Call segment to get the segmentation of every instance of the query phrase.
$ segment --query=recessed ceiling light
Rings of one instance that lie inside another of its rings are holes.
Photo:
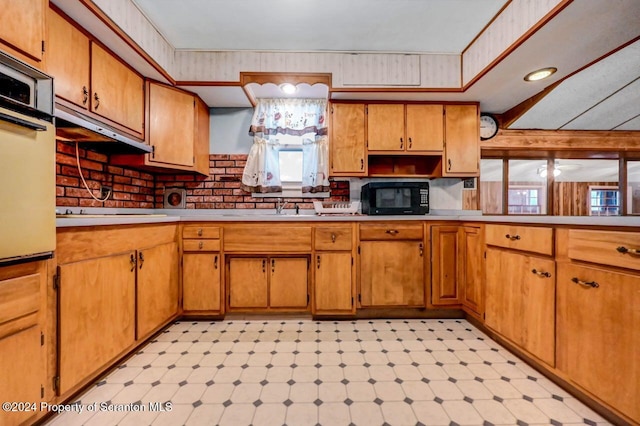
[[[524,77],[525,82],[526,81],[537,81],[546,78],[550,76],[557,71],[557,68],[553,67],[546,67],[548,68],[544,68],[531,72]]]
[[[279,86],[279,87],[282,92],[289,95],[292,94],[296,93],[297,89],[297,87],[292,84],[288,83],[284,83]]]

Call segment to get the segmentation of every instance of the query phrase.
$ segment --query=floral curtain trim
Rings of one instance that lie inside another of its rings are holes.
[[[314,133],[320,136],[328,134],[326,119],[327,101],[323,99],[258,99],[258,103],[255,108],[249,132],[253,136],[261,133],[265,135],[285,134],[301,136],[308,133]]]

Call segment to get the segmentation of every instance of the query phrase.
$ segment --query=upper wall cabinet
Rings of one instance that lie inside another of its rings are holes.
[[[195,171],[205,175],[209,174],[209,112],[207,106],[196,96],[188,92],[163,84],[147,81],[146,86],[146,139],[153,150],[151,154],[137,154],[111,155],[111,163],[157,170],[174,170]]]
[[[477,105],[445,105],[445,143],[443,172],[443,176],[479,176],[479,171],[480,148],[479,146],[479,114]]]
[[[49,0],[0,0],[0,43],[0,49],[9,53],[35,66],[40,68],[43,57],[46,12]]]
[[[417,152],[441,153],[443,148],[443,133],[444,122],[442,105],[418,104],[369,104],[367,108],[368,146],[368,151]]]
[[[367,172],[367,168],[365,140],[365,104],[343,104],[337,103],[331,105],[331,119],[330,128],[331,132],[330,141],[330,161],[331,165],[330,174],[333,176],[366,176]]]
[[[109,52],[93,41],[78,28],[53,10],[49,9],[49,46],[47,58],[47,72],[55,77],[55,86],[56,96],[78,107],[96,114],[138,137],[144,137],[144,89],[142,77]]]

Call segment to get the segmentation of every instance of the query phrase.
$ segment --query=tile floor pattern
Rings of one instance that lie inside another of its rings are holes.
[[[150,402],[172,402],[171,412],[115,412],[105,411],[61,414],[51,420],[50,425],[258,425],[530,425],[609,424],[599,416],[464,320],[368,320],[329,322],[294,320],[238,320],[218,322],[177,322],[145,346],[135,355],[80,397],[81,404],[137,404],[147,408]]]

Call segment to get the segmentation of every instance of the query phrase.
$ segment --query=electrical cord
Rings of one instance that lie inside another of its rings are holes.
[[[84,177],[83,176],[82,171],[80,165],[78,142],[75,142],[75,150],[76,154],[77,166],[79,173],[81,179],[84,185],[84,186],[91,196],[95,200],[103,203],[106,202],[111,195],[112,191],[110,189],[107,194],[104,198],[99,198],[94,195],[88,185]]]

